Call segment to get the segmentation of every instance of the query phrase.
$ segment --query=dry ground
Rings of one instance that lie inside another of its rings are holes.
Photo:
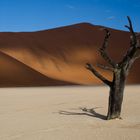
[[[126,87],[123,105],[122,116],[123,120],[116,120],[106,121],[105,116],[107,112],[108,90],[110,90],[106,87],[58,87],[36,88],[1,88],[0,91],[0,140],[95,140],[140,140],[140,87],[138,84],[137,86],[128,86]]]

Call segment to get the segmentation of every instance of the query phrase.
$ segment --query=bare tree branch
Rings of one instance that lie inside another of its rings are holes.
[[[131,41],[132,45],[136,45],[137,40],[135,32],[134,32],[131,20],[129,16],[127,16],[128,22],[129,22],[129,26],[127,25],[124,26],[129,29],[129,30],[132,35],[131,36],[132,40]]]
[[[110,35],[110,33],[108,29],[105,29],[106,33],[102,47],[99,49],[99,53],[100,52],[102,57],[113,67],[115,68],[116,64],[115,63],[109,56],[106,51],[106,50],[108,46],[108,42]]]
[[[139,49],[140,49],[139,39],[138,41],[137,37],[139,34],[134,32],[131,20],[129,16],[127,16],[127,17],[129,24],[130,25],[125,25],[126,28],[128,28],[131,34],[130,39],[130,47],[127,52],[123,59],[120,63],[122,65],[124,65],[128,63],[126,62],[130,62],[131,58],[132,59],[136,60],[137,56],[136,54],[138,50]]]
[[[134,60],[138,59],[139,57],[140,59],[140,44],[138,39],[137,42],[137,49],[134,55]]]
[[[114,68],[102,65],[103,64],[97,64],[98,67],[102,69],[111,71],[112,73],[114,70]]]
[[[95,69],[91,64],[87,63],[86,66],[86,68],[90,71],[98,78],[103,82],[109,86],[111,86],[112,82],[111,82],[108,80],[95,70]]]

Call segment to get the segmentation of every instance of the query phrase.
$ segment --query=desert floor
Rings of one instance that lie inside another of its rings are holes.
[[[107,112],[108,96],[108,88],[100,86],[98,87],[60,87],[26,88],[1,88],[0,91],[0,140],[95,140],[140,140],[140,86],[138,85],[136,86],[127,86],[125,90],[122,113],[122,120],[114,120],[106,121],[105,118]]]

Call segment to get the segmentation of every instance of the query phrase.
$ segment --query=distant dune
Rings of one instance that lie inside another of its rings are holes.
[[[104,37],[104,33],[102,26],[95,26],[91,24],[84,23],[68,26],[54,29],[35,32],[20,32],[16,33],[8,32],[4,32],[0,33],[0,51],[5,54],[0,54],[2,58],[0,61],[2,64],[0,68],[0,73],[3,77],[0,81],[1,85],[8,85],[14,83],[20,85],[49,85],[54,85],[59,83],[67,84],[71,83],[76,84],[82,84],[86,85],[95,84],[102,84],[95,76],[85,69],[85,63],[89,62],[96,66],[97,63],[105,64],[104,60],[100,56],[98,52],[99,47],[102,45]],[[111,37],[108,50],[110,55],[115,61],[119,61],[123,56],[126,52],[127,48],[130,46],[129,41],[130,35],[128,32],[110,29],[111,33]],[[134,65],[129,75],[127,83],[132,84],[136,84],[140,83],[139,71],[140,67],[140,59]],[[17,67],[18,73],[17,79],[23,79],[21,80],[17,80],[13,79],[12,73]],[[111,75],[109,72],[98,69],[107,77],[111,80]],[[31,78],[41,79],[36,82]],[[6,69],[5,74],[3,74],[3,69]],[[57,80],[51,80],[51,78]],[[8,74],[10,71],[11,75]],[[6,56],[3,55],[6,54]]]

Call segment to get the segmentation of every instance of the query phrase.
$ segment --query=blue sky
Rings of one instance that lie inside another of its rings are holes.
[[[131,18],[133,22],[135,29],[135,31],[140,31],[140,0],[0,0],[0,31],[34,31],[38,30],[49,29],[64,26],[74,24],[76,23],[87,22],[97,25],[101,25],[109,27],[118,29],[125,30],[124,25],[128,23],[126,17],[128,14]]]

